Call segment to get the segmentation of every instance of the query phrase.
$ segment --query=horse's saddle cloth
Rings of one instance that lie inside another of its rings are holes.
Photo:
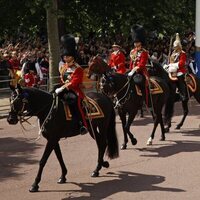
[[[188,87],[191,91],[193,93],[196,91],[197,87],[196,81],[194,75],[190,74],[187,74],[185,78],[186,83]]]
[[[82,107],[85,114],[85,118],[87,119],[91,119],[102,118],[104,117],[104,114],[102,110],[96,101],[95,101],[87,96],[86,96],[83,101],[82,103]],[[66,103],[64,106],[66,117],[67,120],[71,120],[72,116],[70,112],[69,106]]]
[[[163,93],[163,89],[162,88],[159,84],[155,79],[150,78],[149,81],[149,86],[148,86],[150,90],[151,94],[155,95],[153,94],[159,94]],[[137,95],[142,96],[142,93],[139,87],[140,86],[135,85],[136,90],[137,94]]]

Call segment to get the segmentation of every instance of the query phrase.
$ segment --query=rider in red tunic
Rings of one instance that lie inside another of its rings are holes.
[[[61,38],[65,44],[63,56],[65,56],[66,63],[62,66],[60,68],[60,73],[61,81],[63,85],[55,90],[56,94],[62,93],[64,101],[66,101],[69,106],[71,114],[72,114],[72,125],[73,123],[76,127],[77,120],[78,121],[80,128],[80,133],[83,134],[87,133],[87,125],[83,110],[82,111],[81,103],[85,96],[82,90],[81,89],[83,81],[83,75],[84,73],[83,68],[81,68],[79,64],[75,62],[76,54],[76,44],[73,36],[69,35],[66,35]],[[69,101],[73,101],[72,103]]]
[[[168,65],[164,65],[163,67],[169,74],[172,79],[173,84],[172,84],[174,92],[176,92],[176,89],[177,87],[182,101],[188,101],[188,97],[187,86],[185,80],[185,75],[187,71],[186,68],[186,58],[187,60],[186,54],[182,49],[182,47],[180,39],[178,32],[176,35],[176,39],[173,44],[174,51],[172,53],[170,57],[170,62]],[[174,78],[175,76],[175,80]]]
[[[130,70],[131,70],[128,74],[128,76],[132,77],[132,75],[135,82],[135,83],[139,85],[142,92],[143,97],[144,101],[146,97],[147,98],[147,88],[149,76],[146,66],[146,65],[148,61],[148,52],[147,50],[143,48],[143,46],[145,43],[145,32],[142,26],[138,25],[136,25],[136,26],[132,28],[132,36],[134,44],[134,49],[131,50],[130,55]],[[139,74],[139,76],[135,76],[138,74]],[[148,102],[148,101],[146,98],[146,102]],[[140,79],[139,77],[140,75]]]
[[[118,45],[114,44],[112,45],[113,51],[110,56],[110,58],[108,62],[108,65],[118,73],[123,74],[126,72],[125,63],[125,57],[124,53],[119,49],[122,48]]]

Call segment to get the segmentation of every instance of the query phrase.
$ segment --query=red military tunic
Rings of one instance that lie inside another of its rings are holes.
[[[69,89],[73,90],[82,100],[85,96],[81,89],[83,80],[83,76],[84,70],[76,63],[73,64],[73,65],[69,67],[67,64],[64,65],[61,70],[61,79],[62,83],[65,83],[68,88]]]
[[[124,53],[120,51],[115,51],[117,52],[112,52],[112,53],[109,60],[108,64],[111,68],[116,67],[116,72],[122,74],[124,74],[126,72],[125,63],[125,57]]]
[[[85,127],[87,127],[87,124],[84,113],[81,106],[81,100],[84,99],[85,96],[82,90],[81,89],[83,81],[84,70],[76,63],[73,63],[69,68],[68,64],[64,64],[61,68],[61,79],[62,83],[64,83],[67,88],[74,91],[77,94],[78,98],[78,107],[82,117],[83,122]]]
[[[179,52],[173,52],[171,56],[170,57],[170,64],[173,63],[177,63],[178,66],[177,75],[180,74],[185,74],[186,72],[186,67],[185,69],[186,63],[186,58],[187,60],[186,53],[183,51]]]
[[[134,67],[139,67],[139,70],[138,71],[142,73],[145,76],[149,77],[148,72],[146,66],[146,65],[148,61],[148,51],[142,48],[141,50],[137,50],[137,48],[133,48],[135,49],[131,50],[130,55],[130,67],[131,71]]]

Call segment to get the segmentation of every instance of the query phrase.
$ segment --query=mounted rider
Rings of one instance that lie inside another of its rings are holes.
[[[182,47],[179,35],[180,34],[176,33],[176,38],[173,44],[173,48],[174,50],[171,55],[169,60],[169,64],[168,65],[164,65],[163,67],[169,74],[169,76],[173,82],[173,89],[175,93],[177,87],[182,101],[187,101],[188,99],[188,95],[187,86],[185,80],[185,76],[187,71],[186,68],[186,58],[187,60],[186,54],[182,49]]]
[[[133,77],[134,82],[140,87],[142,93],[143,99],[147,102],[148,102],[147,97],[149,95],[146,95],[148,91],[147,88],[149,76],[146,65],[147,65],[149,55],[147,50],[143,47],[145,44],[145,32],[144,28],[140,25],[136,25],[131,28],[131,33],[134,44],[134,48],[131,50],[130,55],[130,70],[131,70],[128,74],[128,76]]]
[[[123,51],[122,51],[120,46],[116,44],[113,44],[112,47],[113,51],[110,56],[108,63],[108,64],[110,68],[115,70],[117,74],[118,73],[123,74],[126,72],[125,62],[125,58],[126,59],[124,54]]]
[[[60,95],[64,102],[66,102],[69,107],[70,111],[72,115],[72,126],[77,127],[77,123],[78,124],[80,133],[83,134],[87,133],[87,125],[83,110],[82,109],[82,100],[83,100],[85,96],[81,88],[83,81],[83,76],[84,72],[82,67],[75,61],[77,57],[76,44],[75,39],[72,35],[68,34],[61,37],[61,41],[63,44],[63,52],[62,56],[65,57],[66,64],[65,62],[59,69],[62,86],[58,88],[54,91],[58,94]]]

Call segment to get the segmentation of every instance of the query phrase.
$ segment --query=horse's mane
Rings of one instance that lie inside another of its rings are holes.
[[[24,89],[23,87],[23,91],[27,93],[28,93],[30,99],[34,101],[34,100],[41,103],[45,103],[46,100],[51,100],[52,98],[52,94],[46,91],[36,88],[32,87],[34,88],[29,88],[25,87]]]
[[[148,69],[150,76],[157,76],[164,79],[168,79],[168,74],[167,73],[160,63],[151,62],[153,63],[153,67],[149,68],[149,71]]]

